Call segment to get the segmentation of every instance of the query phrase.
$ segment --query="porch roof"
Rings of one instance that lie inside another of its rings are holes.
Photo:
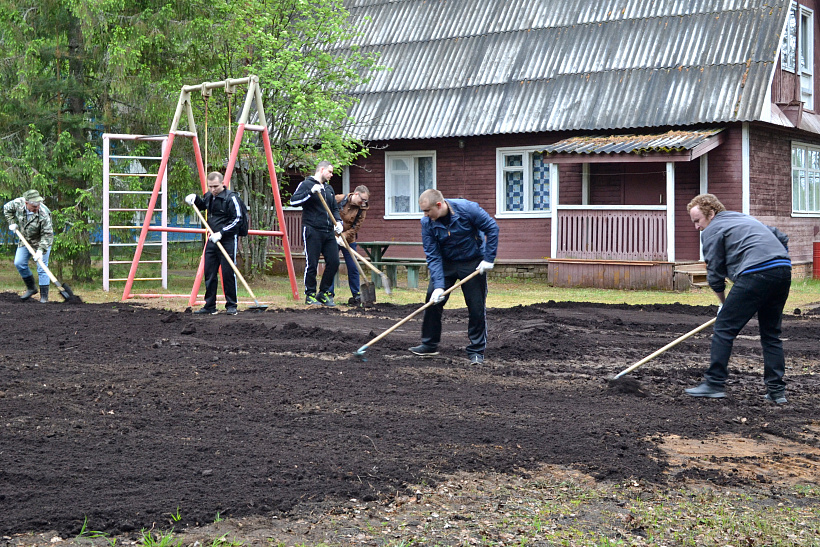
[[[562,140],[544,148],[543,153],[548,156],[551,163],[590,163],[691,161],[713,149],[723,142],[723,128],[696,130],[674,130],[659,134],[628,135],[578,136]]]

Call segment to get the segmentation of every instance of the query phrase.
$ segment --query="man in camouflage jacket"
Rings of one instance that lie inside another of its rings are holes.
[[[34,256],[30,253],[22,241],[18,241],[18,247],[15,255],[14,264],[21,276],[26,286],[26,291],[21,297],[24,301],[37,294],[38,290],[34,282],[33,274],[29,268],[29,259],[40,260],[47,266],[53,241],[53,229],[50,211],[43,203],[43,199],[37,190],[28,190],[22,196],[4,204],[3,211],[11,232],[19,231],[35,251]],[[37,268],[41,297],[40,302],[47,302],[50,279],[42,266],[38,261]]]

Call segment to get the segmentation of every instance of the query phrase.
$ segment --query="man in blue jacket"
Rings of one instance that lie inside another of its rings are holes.
[[[333,175],[333,165],[327,161],[320,161],[313,176],[309,176],[299,184],[290,201],[291,206],[302,206],[302,227],[306,261],[304,280],[307,305],[315,305],[334,306],[333,281],[339,267],[339,246],[335,237],[343,233],[343,226],[335,197],[335,193],[329,182]],[[316,280],[320,255],[324,257],[325,267],[317,293]],[[332,212],[334,219],[330,218],[319,197],[320,195]]]
[[[787,249],[788,237],[777,229],[763,224],[749,215],[728,211],[713,194],[701,194],[692,199],[688,205],[690,218],[701,233],[704,259],[707,265],[707,281],[720,301],[711,344],[711,364],[704,374],[704,381],[699,386],[685,390],[687,394],[696,397],[725,398],[725,385],[728,375],[728,364],[735,337],[753,316],[757,313],[764,364],[764,380],[767,390],[765,399],[779,405],[786,403],[784,375],[785,361],[781,338],[782,312],[789,294],[791,279],[791,263]],[[735,283],[729,294],[725,295],[725,281],[727,277]]]
[[[487,281],[485,273],[493,268],[497,251],[499,229],[494,219],[476,203],[463,199],[445,200],[441,192],[435,189],[429,189],[420,194],[419,205],[424,216],[421,220],[422,241],[427,260],[430,281],[427,292],[427,300],[434,304],[425,310],[422,326],[422,344],[409,349],[413,354],[424,356],[436,355],[441,337],[443,310],[447,300],[443,293],[457,282],[477,270],[481,273],[461,286],[469,314],[468,329],[469,344],[466,348],[471,364],[482,364],[487,340],[486,311]]]

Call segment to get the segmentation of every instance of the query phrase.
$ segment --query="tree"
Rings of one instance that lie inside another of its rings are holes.
[[[71,258],[74,278],[88,279],[91,275],[89,228],[100,216],[99,140],[103,132],[157,134],[168,130],[180,86],[257,74],[261,80],[276,166],[313,165],[320,157],[344,166],[367,149],[346,131],[351,123],[346,114],[351,99],[344,92],[356,86],[375,62],[354,49],[336,50],[332,48],[358,32],[347,23],[347,13],[340,0],[151,1],[119,0],[0,0],[0,195],[12,196],[32,186],[43,192],[65,229],[54,237],[62,258]],[[268,175],[256,142],[243,148],[234,184],[248,202],[255,228],[270,228],[274,223]],[[246,271],[257,271],[265,266],[268,239],[256,238],[244,247]],[[208,145],[213,169],[224,168],[226,157],[218,144],[228,128],[212,132]],[[211,119],[228,119],[228,100],[214,98],[209,105]],[[188,176],[177,176],[170,184],[181,195],[195,186]],[[40,150],[20,161],[27,146]]]

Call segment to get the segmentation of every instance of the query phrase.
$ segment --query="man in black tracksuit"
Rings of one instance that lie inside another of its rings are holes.
[[[327,161],[321,161],[317,166],[315,173],[300,183],[290,200],[291,206],[302,206],[302,233],[305,250],[306,264],[304,277],[306,304],[331,306],[335,305],[332,292],[333,281],[339,267],[339,246],[335,237],[343,232],[343,226],[335,197],[335,192],[328,182],[333,177],[333,166]],[[324,257],[325,267],[317,293],[316,278],[320,255]],[[329,216],[319,197],[320,193],[333,215],[333,221]]]
[[[208,191],[202,198],[194,194],[187,195],[184,201],[202,211],[207,211],[207,222],[213,232],[206,245],[204,256],[205,296],[205,303],[203,308],[193,313],[198,314],[217,314],[216,295],[219,271],[221,265],[223,289],[226,299],[226,312],[230,315],[237,315],[237,286],[235,272],[215,243],[220,242],[235,264],[238,244],[238,230],[242,220],[242,209],[239,195],[224,186],[222,173],[213,172],[208,175],[207,182]]]
[[[776,404],[786,404],[784,375],[785,361],[781,336],[782,312],[788,297],[791,283],[791,263],[787,247],[789,238],[777,229],[763,224],[751,216],[726,210],[722,203],[712,194],[702,194],[692,199],[688,205],[691,220],[701,233],[704,259],[707,265],[707,281],[721,302],[714,328],[711,346],[711,363],[704,375],[704,380],[699,386],[685,390],[687,394],[696,397],[723,398],[728,372],[728,364],[734,340],[743,327],[757,314],[764,365],[764,380],[767,390],[765,399]],[[725,295],[725,281],[727,277],[735,282],[729,294]]]

